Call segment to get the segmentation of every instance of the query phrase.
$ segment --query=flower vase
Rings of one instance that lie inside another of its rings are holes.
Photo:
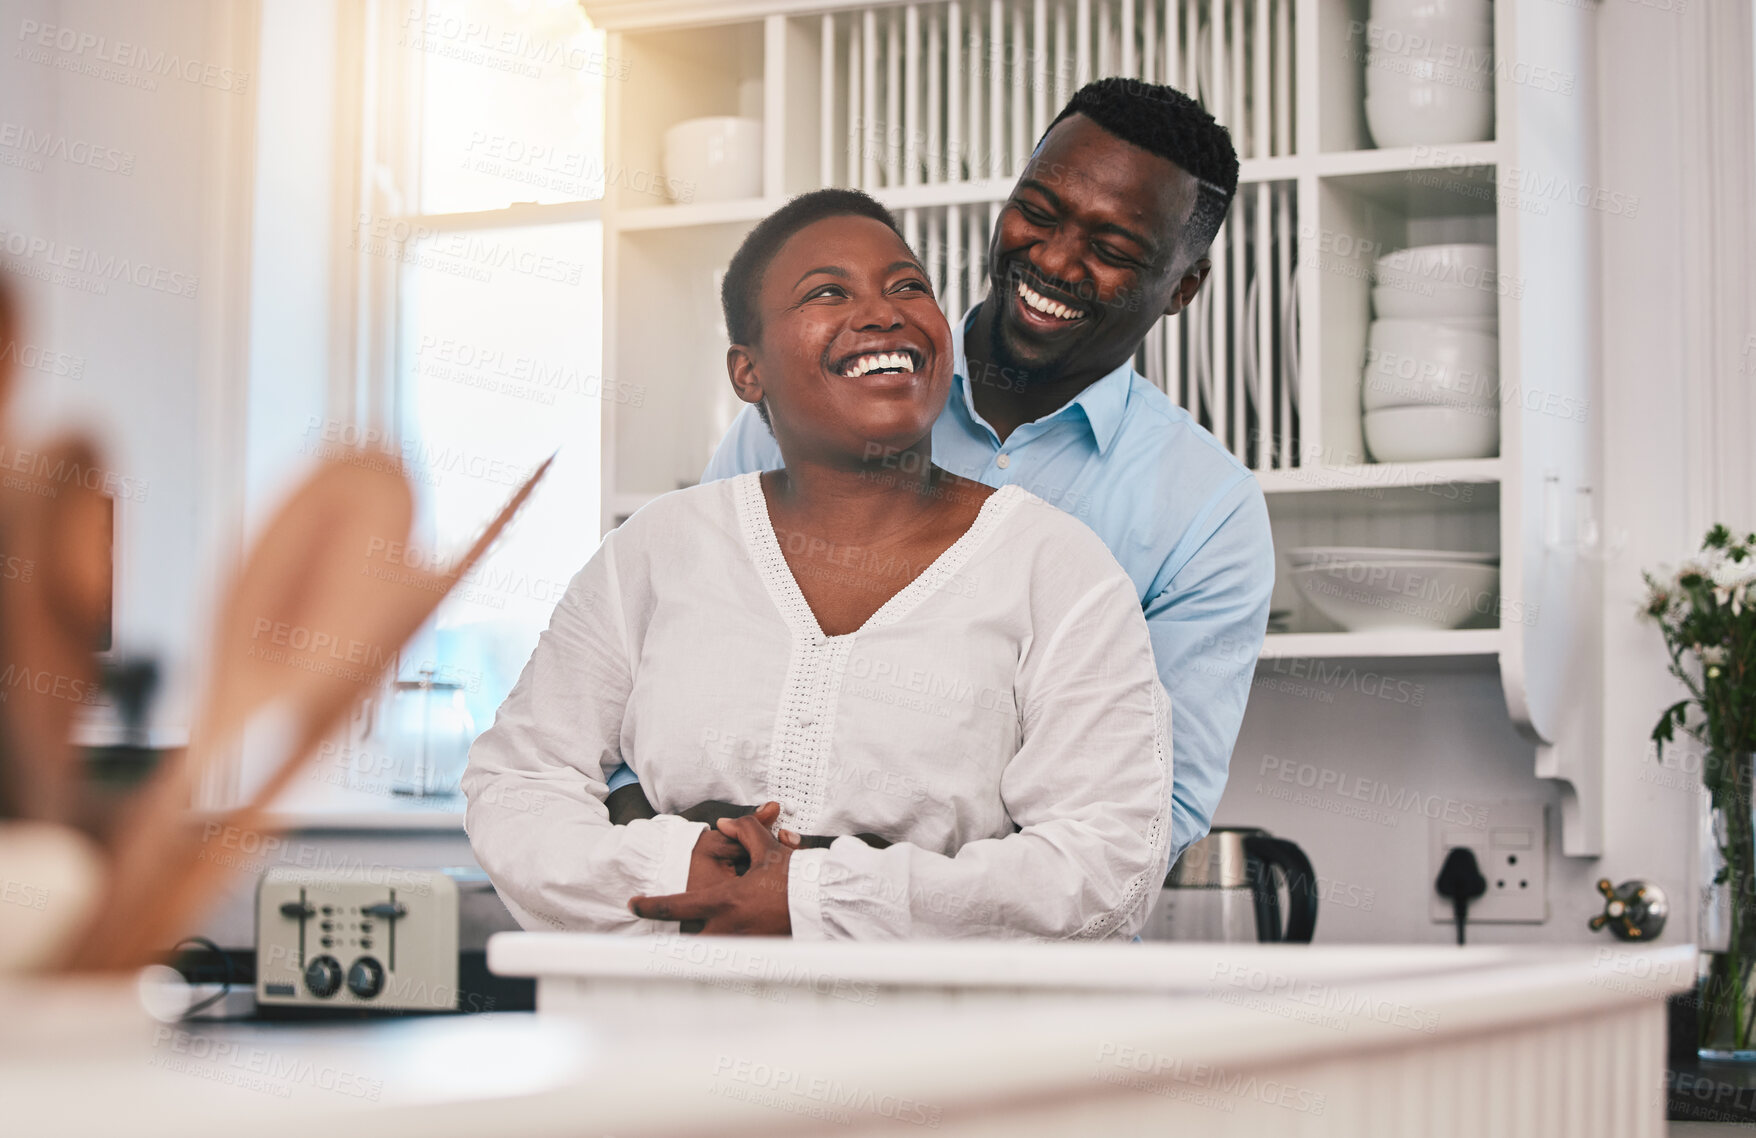
[[[1726,759],[1709,756],[1702,824],[1702,905],[1699,930],[1701,962],[1698,1053],[1703,1060],[1756,1063],[1756,891],[1756,815],[1752,808],[1752,754],[1746,753]]]

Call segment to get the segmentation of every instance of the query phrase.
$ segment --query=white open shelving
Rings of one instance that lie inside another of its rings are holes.
[[[1496,1],[1495,60],[1496,124],[1493,141],[1445,146],[1374,149],[1364,123],[1362,41],[1369,0],[936,0],[920,3],[789,0],[582,0],[626,76],[607,85],[609,171],[604,224],[606,374],[642,385],[642,405],[605,407],[604,517],[611,526],[654,495],[693,483],[737,407],[725,379],[717,274],[751,225],[794,194],[825,185],[860,185],[897,210],[949,308],[959,312],[982,295],[987,231],[1027,152],[1069,93],[1087,78],[1114,73],[1195,88],[1239,143],[1242,185],[1201,304],[1150,337],[1139,362],[1147,376],[1193,412],[1259,476],[1280,546],[1349,544],[1476,550],[1500,555],[1500,626],[1441,632],[1341,632],[1307,610],[1263,645],[1262,658],[1451,660],[1498,670],[1512,719],[1532,742],[1537,773],[1563,782],[1563,850],[1586,856],[1602,851],[1594,672],[1599,666],[1593,550],[1584,548],[1599,457],[1582,415],[1555,411],[1591,407],[1594,304],[1592,212],[1524,188],[1594,184],[1591,5]],[[1360,434],[1360,371],[1370,308],[1370,269],[1378,251],[1449,240],[1491,240],[1499,247],[1500,443],[1498,458],[1417,464],[1370,463]],[[663,130],[686,117],[737,113],[740,87],[760,79],[766,141],[760,198],[675,205],[658,198]],[[1528,80],[1539,66],[1569,78],[1566,91]]]

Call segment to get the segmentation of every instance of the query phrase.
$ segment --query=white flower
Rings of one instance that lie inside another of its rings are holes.
[[[1756,558],[1747,557],[1741,561],[1725,560],[1715,567],[1710,575],[1715,586],[1720,589],[1729,590],[1756,580]]]
[[[1726,662],[1727,654],[1726,649],[1722,646],[1714,645],[1699,647],[1697,650],[1703,663],[1712,666],[1722,665]]]

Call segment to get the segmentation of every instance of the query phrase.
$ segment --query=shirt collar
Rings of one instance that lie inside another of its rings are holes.
[[[1065,405],[1038,422],[1045,422],[1077,412],[1083,415],[1100,455],[1106,455],[1120,431],[1125,415],[1134,375],[1132,360],[1126,361],[1083,390]],[[972,421],[988,426],[975,409],[968,375],[969,369],[965,347],[965,336],[979,306],[979,302],[967,311],[962,319],[952,324],[955,369],[954,392],[962,401],[966,413]]]

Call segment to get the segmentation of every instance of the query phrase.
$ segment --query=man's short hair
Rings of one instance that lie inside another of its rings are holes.
[[[1173,87],[1113,76],[1089,83],[1078,91],[1048,129],[1075,113],[1086,116],[1113,136],[1172,162],[1198,181],[1198,197],[1179,239],[1180,247],[1195,257],[1207,250],[1223,222],[1237,187],[1239,162],[1228,130],[1189,96]]]
[[[878,220],[902,237],[896,219],[886,207],[859,190],[829,188],[798,195],[756,225],[732,257],[722,282],[721,300],[728,335],[732,344],[753,345],[762,334],[757,302],[767,269],[788,239],[807,226],[824,219],[839,216],[859,216]]]

